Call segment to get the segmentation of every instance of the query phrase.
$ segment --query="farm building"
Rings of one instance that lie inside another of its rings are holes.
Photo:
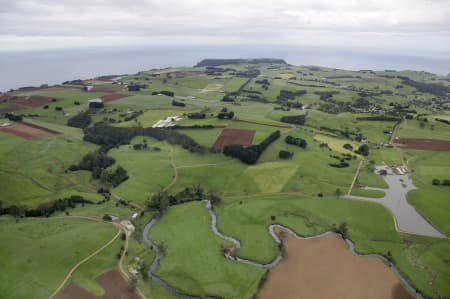
[[[83,87],[84,91],[88,92],[92,90],[93,88],[93,86],[91,85],[87,85]]]
[[[103,100],[99,98],[95,98],[93,99],[92,99],[88,101],[89,103],[89,108],[103,108],[104,106]]]

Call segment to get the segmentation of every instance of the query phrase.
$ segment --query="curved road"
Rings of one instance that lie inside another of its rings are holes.
[[[444,235],[435,228],[417,212],[415,208],[407,202],[407,194],[409,191],[417,189],[414,185],[412,179],[407,174],[401,175],[392,174],[392,169],[387,166],[376,166],[377,171],[382,170],[386,170],[389,174],[382,176],[384,180],[390,188],[384,189],[366,187],[365,189],[372,190],[379,190],[385,192],[385,196],[382,198],[369,198],[358,196],[347,196],[347,198],[380,203],[390,210],[393,215],[396,225],[396,229],[400,232],[433,237],[446,238],[446,236]]]

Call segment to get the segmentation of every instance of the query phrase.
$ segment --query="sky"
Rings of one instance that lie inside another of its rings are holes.
[[[128,46],[183,45],[246,45],[286,45],[312,47],[368,49],[379,51],[407,51],[412,54],[431,53],[446,55],[450,52],[450,0],[307,0],[145,0],[0,0],[0,51],[18,51]]]

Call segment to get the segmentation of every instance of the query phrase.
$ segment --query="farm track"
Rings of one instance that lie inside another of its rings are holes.
[[[356,182],[359,175],[360,170],[363,163],[363,160],[361,160],[358,165],[357,169],[356,169],[354,177],[352,182],[347,193],[347,196],[350,196]]]
[[[49,298],[55,298],[55,297],[65,285],[75,271],[83,264],[102,251],[114,242],[119,236],[122,231],[121,227],[117,227],[118,231],[116,235],[109,241],[90,255],[76,264],[69,272],[66,276],[63,281]]]
[[[169,150],[168,158],[170,165],[174,172],[174,174],[172,178],[172,180],[164,189],[163,187],[163,191],[167,191],[168,190],[177,182],[178,178],[178,169],[174,161],[173,156],[173,151],[174,153],[173,147],[169,145],[170,149]]]
[[[250,260],[241,258],[233,255],[233,253],[240,248],[240,241],[232,237],[227,236],[220,232],[217,226],[217,219],[210,201],[206,199],[205,204],[211,219],[211,229],[215,235],[222,239],[233,243],[233,246],[224,253],[224,257],[230,260],[259,268],[268,269],[275,267],[283,258],[283,251],[279,249],[276,257],[269,263],[265,264]],[[155,250],[156,254],[147,274],[148,278],[157,283],[172,295],[178,298],[187,299],[215,299],[219,297],[204,296],[206,297],[197,296],[193,296],[181,293],[177,291],[162,279],[153,274],[158,266],[161,259],[164,255],[160,248],[149,238],[149,233],[152,227],[157,223],[157,219],[153,218],[144,228],[142,236],[145,243],[153,250]],[[388,264],[391,270],[399,280],[403,286],[410,294],[419,299],[424,299],[424,297],[404,279],[397,268],[383,256],[378,254],[360,254],[355,251],[354,243],[349,239],[344,239],[348,245],[351,252],[356,255],[364,257],[376,257],[382,259],[384,263]],[[305,240],[319,238],[334,233],[329,231],[315,236],[305,237],[300,236],[288,227],[278,224],[271,224],[268,228],[269,233],[280,249],[282,242],[275,230],[283,230],[300,240]]]

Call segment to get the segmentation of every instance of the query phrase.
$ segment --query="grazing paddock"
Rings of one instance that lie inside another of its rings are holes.
[[[266,283],[257,297],[261,299],[278,298],[292,299],[297,298],[317,298],[352,299],[362,298],[411,299],[415,298],[404,289],[399,280],[389,268],[378,257],[363,257],[355,255],[348,250],[344,241],[336,235],[329,235],[319,238],[304,240],[297,239],[290,234],[286,234],[284,242],[286,249],[286,255],[282,262],[270,272]],[[330,269],[337,269],[331,272]]]
[[[108,85],[96,85],[88,92],[115,92],[119,91],[123,89],[123,87],[116,85],[106,84]]]
[[[450,151],[450,141],[445,140],[433,139],[406,138],[400,138],[394,140],[395,143],[403,148],[408,149],[422,150],[437,151]]]
[[[223,148],[225,146],[233,144],[238,144],[246,146],[252,145],[255,132],[254,130],[236,129],[223,129],[221,133],[213,145],[213,149],[220,152]]]
[[[115,93],[111,93],[100,97],[105,103],[116,100],[124,98],[130,96],[126,94]]]
[[[36,125],[24,122],[18,122],[9,126],[0,128],[0,132],[3,132],[27,139],[42,138],[53,136],[61,133],[55,131]]]
[[[76,299],[80,298],[87,299],[138,299],[140,298],[136,292],[129,291],[127,283],[121,275],[117,270],[113,270],[107,272],[100,275],[96,280],[102,287],[106,292],[101,296],[96,296],[90,293],[72,282],[69,284],[57,298],[60,299]]]

